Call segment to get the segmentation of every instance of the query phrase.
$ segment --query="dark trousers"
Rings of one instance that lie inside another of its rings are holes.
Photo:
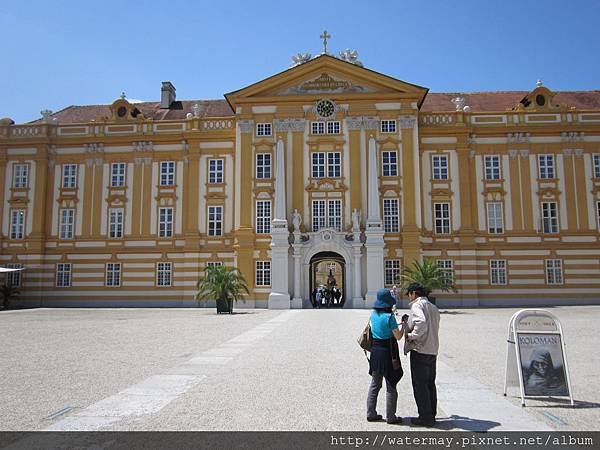
[[[434,420],[437,413],[437,395],[435,383],[436,373],[436,355],[432,355],[422,354],[415,351],[411,351],[410,356],[411,376],[414,395],[418,410],[419,418],[425,421],[430,421]]]
[[[376,407],[378,394],[382,386],[384,375],[374,372],[372,375],[371,383],[369,387],[367,399],[367,417],[375,417],[377,414]],[[386,420],[392,420],[395,416],[398,396],[396,384],[386,378]]]

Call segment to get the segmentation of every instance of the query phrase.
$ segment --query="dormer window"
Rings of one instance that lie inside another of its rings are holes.
[[[117,113],[118,117],[122,118],[126,116],[127,112],[127,108],[123,106],[122,106],[117,109]]]
[[[546,103],[546,99],[544,95],[540,94],[539,93],[536,97],[536,104],[541,107],[543,107]]]

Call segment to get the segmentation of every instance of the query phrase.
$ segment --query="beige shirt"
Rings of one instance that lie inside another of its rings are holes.
[[[418,297],[408,305],[410,309],[408,324],[405,333],[404,355],[413,350],[423,354],[437,355],[439,348],[439,324],[440,316],[438,308],[434,305],[425,297]]]

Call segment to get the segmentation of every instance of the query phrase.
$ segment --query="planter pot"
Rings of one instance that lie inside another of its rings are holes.
[[[231,314],[233,309],[233,301],[231,300],[218,300],[216,301],[217,313],[227,313]]]

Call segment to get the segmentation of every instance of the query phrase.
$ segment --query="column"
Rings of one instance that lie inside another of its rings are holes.
[[[285,169],[284,156],[284,142],[282,137],[278,135],[276,146],[276,150],[275,193],[275,198],[274,217],[272,221],[271,232],[272,240],[270,245],[271,249],[271,292],[268,299],[268,309],[288,309],[291,307],[288,283],[289,247],[289,233],[287,224],[286,213]]]
[[[183,213],[183,220],[185,225],[184,230],[185,239],[187,248],[191,249],[198,248],[199,235],[198,228],[198,202],[200,176],[199,171],[199,161],[200,157],[199,148],[199,142],[189,142],[189,152],[187,156],[187,169],[184,173],[184,201],[185,207]],[[226,213],[231,215],[231,210]]]
[[[303,309],[303,302],[300,291],[301,271],[301,245],[295,243],[293,246],[294,272],[294,283],[292,305],[292,309]]]
[[[355,241],[352,245],[352,251],[354,262],[354,294],[352,300],[352,308],[365,308],[365,301],[362,295],[362,269],[361,265],[362,249],[362,245],[359,241]]]

